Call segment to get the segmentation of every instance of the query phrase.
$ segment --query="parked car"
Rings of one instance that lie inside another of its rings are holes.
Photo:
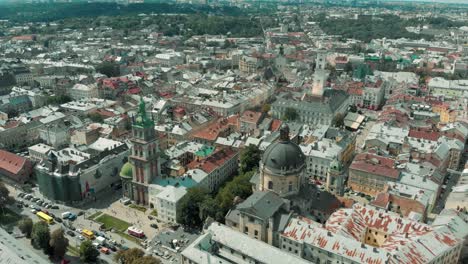
[[[70,213],[69,217],[68,215],[68,220],[72,221],[76,220],[77,216],[76,214],[72,213]]]
[[[106,254],[110,254],[110,250],[106,247],[101,247],[100,250],[100,252]]]
[[[52,205],[48,204],[45,206],[47,209],[52,209]]]
[[[36,214],[37,212],[34,208],[33,210],[32,208],[31,213]]]
[[[22,208],[24,206],[20,203],[18,203],[15,205],[19,208]]]
[[[153,223],[149,225],[152,226],[150,227],[157,229],[158,227],[158,225],[154,223]]]
[[[80,211],[80,213],[79,211],[77,215],[79,216],[84,215],[84,211]]]
[[[63,221],[61,218],[57,217],[53,219],[55,220],[55,221],[59,223],[62,223]]]
[[[66,233],[72,237],[75,237],[75,233],[73,231],[69,230],[66,232]]]
[[[32,204],[28,206],[31,208],[34,209],[36,207]]]
[[[79,240],[83,241],[85,238],[81,235],[79,235],[78,238]]]
[[[55,205],[53,205],[52,204],[51,209],[59,209],[59,206]]]
[[[61,215],[62,218],[64,219],[68,219],[68,218],[71,214],[71,212],[63,212]]]

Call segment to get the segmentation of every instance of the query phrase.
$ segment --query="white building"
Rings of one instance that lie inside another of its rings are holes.
[[[182,187],[166,186],[160,193],[155,196],[155,207],[158,213],[157,218],[159,221],[166,222],[171,222],[175,223],[177,218],[177,211],[179,202],[184,196],[187,192],[186,188]]]
[[[69,91],[69,93],[70,97],[74,100],[86,99],[93,98],[98,98],[98,91],[97,86],[96,84],[86,85],[78,83],[73,86]]]
[[[162,53],[155,55],[156,61],[158,63],[162,66],[165,67],[170,67],[178,65],[184,64],[184,57],[183,53],[171,51],[166,53]]]
[[[321,140],[308,145],[299,145],[302,151],[306,157],[306,174],[308,177],[315,178],[322,181],[325,181],[327,176],[327,172],[330,166],[330,164],[336,157],[341,161],[341,153],[344,148],[336,144],[335,140],[325,138]]]
[[[29,147],[28,146],[28,150],[30,158],[36,161],[40,161],[46,159],[49,152],[49,151],[54,149],[54,148],[45,144],[40,143]]]
[[[242,264],[255,263],[284,264],[288,263],[295,264],[309,264],[311,263],[261,241],[252,238],[246,235],[219,223],[213,222],[208,228],[204,234],[198,238],[181,253],[181,264],[208,264],[212,263],[225,264],[230,264],[235,263]]]

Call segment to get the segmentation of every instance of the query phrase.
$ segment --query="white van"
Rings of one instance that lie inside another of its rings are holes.
[[[64,219],[68,218],[71,214],[71,212],[65,212],[61,214],[61,217]]]

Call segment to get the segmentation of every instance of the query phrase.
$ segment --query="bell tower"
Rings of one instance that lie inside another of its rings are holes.
[[[340,161],[339,161],[336,156],[335,159],[330,163],[327,174],[326,187],[327,191],[330,191],[328,192],[341,196],[345,195],[344,194],[344,184],[345,176],[346,176],[342,165]]]
[[[148,203],[148,186],[155,178],[160,177],[160,171],[158,143],[154,127],[154,121],[146,115],[145,103],[141,97],[137,114],[132,117],[132,137],[131,141],[133,146],[129,160],[133,166],[132,177],[132,200],[140,204],[147,205]]]

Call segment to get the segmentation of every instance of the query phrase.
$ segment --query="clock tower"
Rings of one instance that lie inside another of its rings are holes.
[[[129,160],[133,166],[132,173],[132,186],[130,196],[137,204],[148,205],[148,186],[155,178],[160,177],[160,171],[158,143],[154,127],[154,121],[147,116],[145,107],[145,103],[141,97],[137,114],[132,117],[132,137],[131,141],[133,146]]]

